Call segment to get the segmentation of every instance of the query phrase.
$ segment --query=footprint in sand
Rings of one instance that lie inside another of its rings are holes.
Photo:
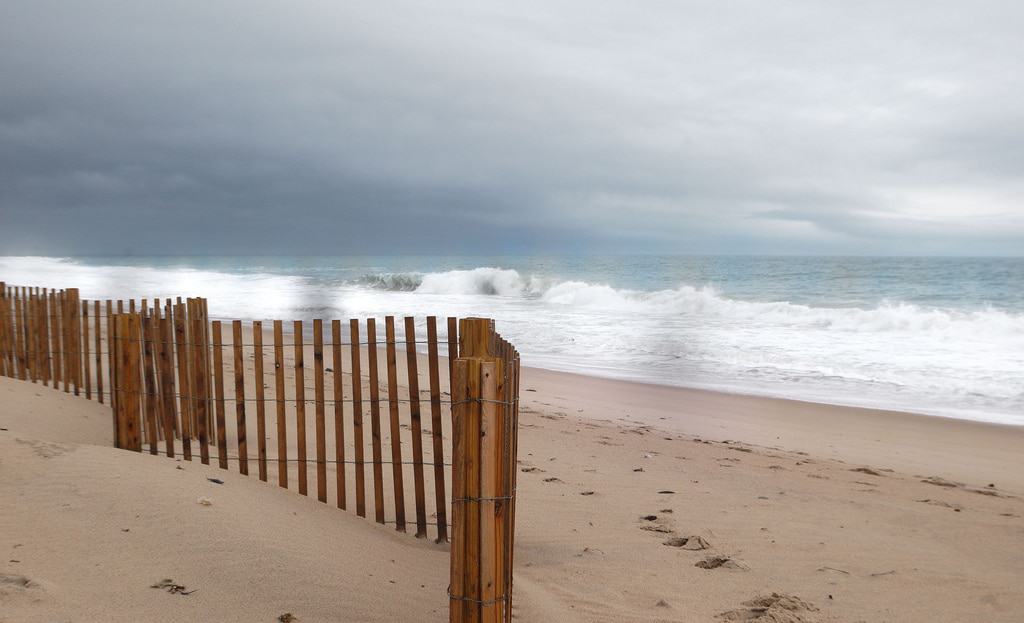
[[[848,470],[852,472],[862,473],[873,476],[880,477],[883,475],[879,472],[869,467],[858,467],[860,468],[855,468]]]
[[[705,539],[699,536],[689,536],[687,537],[674,537],[663,542],[666,546],[679,548],[691,551],[699,551],[709,549],[710,545]]]
[[[723,621],[746,622],[755,621],[797,623],[810,623],[811,619],[807,618],[807,613],[817,612],[819,608],[792,595],[773,593],[768,596],[759,596],[743,603],[741,608],[720,613],[717,618]]]
[[[744,570],[748,569],[744,564],[725,556],[717,555],[713,555],[695,563],[696,567],[709,570],[723,568],[727,569]]]

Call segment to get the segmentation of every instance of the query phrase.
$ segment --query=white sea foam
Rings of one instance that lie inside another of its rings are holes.
[[[675,289],[646,292],[578,281],[554,281],[536,276],[523,277],[517,270],[486,267],[469,270],[457,270],[433,273],[390,273],[366,279],[366,283],[381,289],[439,295],[495,296],[533,299],[553,305],[612,312],[701,315],[709,318],[848,332],[927,332],[997,337],[1013,340],[1024,339],[1024,314],[1013,314],[991,308],[971,311],[931,309],[900,302],[886,303],[870,309],[823,307],[815,307],[787,302],[753,302],[727,298],[710,286],[697,287],[682,285]]]
[[[896,301],[858,308],[732,298],[708,285],[680,284],[675,288],[647,291],[492,267],[430,272],[394,272],[375,270],[324,279],[320,266],[264,269],[252,262],[209,268],[213,263],[195,262],[201,269],[153,260],[146,265],[116,266],[50,258],[0,258],[0,279],[9,283],[53,287],[78,286],[85,298],[117,298],[189,295],[209,297],[212,315],[223,318],[342,318],[386,315],[486,315],[497,319],[504,334],[515,342],[529,365],[675,384],[867,406],[913,410],[960,417],[1024,424],[1024,314],[983,306],[971,309],[933,308]]]

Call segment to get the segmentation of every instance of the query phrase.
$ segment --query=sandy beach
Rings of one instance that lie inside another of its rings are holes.
[[[529,369],[523,373],[515,589],[516,619],[523,621],[1019,621],[1024,603],[1024,560],[1018,554],[1024,534],[1024,430],[934,417],[670,388]],[[447,615],[448,547],[412,537],[301,496],[216,467],[112,449],[109,408],[29,383],[0,378],[1,547],[3,551],[0,621],[273,621],[289,612],[298,621],[442,621]]]

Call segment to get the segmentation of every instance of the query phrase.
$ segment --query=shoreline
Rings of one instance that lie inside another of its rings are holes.
[[[554,395],[575,407],[573,415],[599,414],[597,420],[619,423],[630,422],[672,432],[722,441],[735,440],[762,447],[806,453],[830,459],[894,469],[906,473],[969,481],[983,486],[993,482],[1024,494],[1024,470],[1006,470],[1007,465],[1024,465],[1024,426],[962,419],[903,411],[859,407],[608,378],[523,366],[521,400],[532,408],[545,405],[532,397],[541,394]],[[618,412],[619,418],[607,418],[608,411]]]

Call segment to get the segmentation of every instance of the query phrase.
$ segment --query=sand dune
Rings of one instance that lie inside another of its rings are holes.
[[[640,392],[644,387],[528,370],[523,379],[515,601],[519,621],[923,621],[1019,621],[1024,608],[1024,561],[1018,553],[1024,534],[1020,457],[1005,446],[1019,430],[980,426],[968,444],[956,444],[962,425],[941,419],[896,420],[892,440],[882,413],[704,393]],[[1,553],[0,621],[273,621],[286,612],[300,621],[445,621],[448,550],[247,477],[200,465],[110,449],[110,413],[105,407],[30,384],[0,378],[0,532]],[[150,587],[166,578],[192,594]],[[1006,477],[989,483],[976,477],[996,473]],[[933,448],[951,448],[940,461]]]

